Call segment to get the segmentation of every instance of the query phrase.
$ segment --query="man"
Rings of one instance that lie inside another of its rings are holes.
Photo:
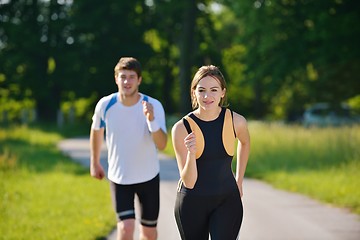
[[[118,220],[117,227],[117,240],[124,240],[133,239],[135,224],[135,215],[134,198],[137,194],[141,206],[140,233],[140,239],[145,240],[157,239],[157,220],[159,213],[159,163],[156,150],[162,150],[166,147],[167,139],[164,110],[162,104],[157,100],[139,92],[139,86],[142,80],[141,65],[137,59],[130,57],[122,57],[114,68],[116,83],[119,91],[100,99],[96,106],[90,133],[91,165],[90,170],[91,176],[100,180],[104,178],[105,174],[100,162],[100,152],[105,132],[108,151],[108,178],[110,182],[112,197]]]

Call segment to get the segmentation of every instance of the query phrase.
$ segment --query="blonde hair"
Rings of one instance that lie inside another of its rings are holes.
[[[200,80],[208,76],[210,76],[217,80],[220,84],[222,90],[226,89],[226,82],[224,77],[219,68],[213,65],[207,65],[199,68],[197,72],[196,72],[192,81],[191,84],[190,92],[192,107],[194,109],[198,108],[198,103],[196,98],[193,94]],[[227,95],[225,91],[224,97],[220,100],[219,106],[224,107],[222,106],[227,106]]]

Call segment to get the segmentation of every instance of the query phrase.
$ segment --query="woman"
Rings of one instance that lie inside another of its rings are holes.
[[[210,235],[212,240],[232,240],[237,238],[242,223],[243,211],[241,198],[243,194],[242,184],[250,150],[250,139],[246,119],[242,116],[224,107],[226,103],[226,83],[221,71],[216,67],[211,65],[201,67],[194,76],[191,85],[191,96],[193,111],[175,124],[172,129],[172,139],[181,179],[179,183],[175,207],[175,217],[182,240],[208,240]],[[231,165],[232,159],[234,155],[236,138],[238,142],[237,149],[237,158],[236,177],[232,174]]]

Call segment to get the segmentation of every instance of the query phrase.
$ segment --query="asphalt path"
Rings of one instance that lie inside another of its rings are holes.
[[[266,183],[252,179],[245,179],[243,184],[244,192],[243,200],[244,210],[244,218],[240,233],[240,240],[360,240],[360,216],[351,213],[345,209],[337,208],[323,204],[302,195],[288,192],[276,189]],[[179,240],[180,238],[175,222],[173,211],[175,200],[177,183],[179,176],[175,160],[159,153],[160,165],[160,212],[158,226],[158,240]],[[61,141],[58,146],[63,153],[69,156],[75,161],[87,167],[90,165],[89,156],[89,138],[75,138]],[[107,158],[106,147],[103,146],[101,157],[101,162],[106,170],[107,168]],[[116,240],[116,228],[109,235],[104,237],[108,240]],[[138,229],[136,226],[135,239],[138,239]]]

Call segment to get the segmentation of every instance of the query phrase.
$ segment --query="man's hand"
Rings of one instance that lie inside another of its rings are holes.
[[[105,177],[105,173],[103,167],[102,168],[101,164],[91,164],[90,168],[90,172],[91,176],[97,179],[101,180]]]
[[[146,101],[142,101],[143,108],[143,112],[147,119],[147,120],[152,121],[154,120],[154,115],[153,108],[152,104]]]

